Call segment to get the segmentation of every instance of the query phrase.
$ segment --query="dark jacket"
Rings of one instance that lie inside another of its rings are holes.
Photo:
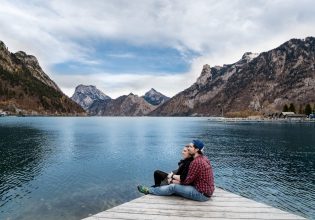
[[[191,157],[189,158],[187,158],[183,160],[181,160],[178,162],[178,166],[179,166],[178,170],[173,171],[174,174],[179,175],[180,175],[180,178],[181,182],[185,180],[188,174],[189,166],[191,162],[192,160],[193,162],[193,158]]]

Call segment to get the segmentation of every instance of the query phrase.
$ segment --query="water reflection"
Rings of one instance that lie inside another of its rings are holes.
[[[175,169],[183,146],[194,138],[200,138],[206,142],[206,153],[212,161],[217,185],[236,193],[314,219],[315,174],[314,159],[315,145],[314,124],[236,123],[215,123],[202,118],[93,118],[8,118],[0,122],[1,196],[0,219],[80,219],[96,213],[140,196],[135,187],[138,183],[152,184],[154,169],[171,170]]]
[[[213,132],[213,130],[206,130],[204,135],[208,135],[210,149],[207,153],[212,159],[216,173],[216,182],[226,189],[258,201],[262,202],[308,217],[315,215],[313,207],[315,207],[315,168],[314,166],[315,146],[311,144],[315,142],[314,130],[314,125],[304,124],[273,124],[267,123],[260,126],[255,126],[255,124],[222,124],[219,132]],[[224,139],[221,134],[224,134]]]
[[[43,160],[49,155],[49,151],[48,151],[42,147],[45,143],[45,134],[39,130],[30,127],[22,126],[12,126],[4,127],[0,126],[0,174],[1,172],[0,181],[0,210],[7,203],[13,200],[22,199],[32,192],[32,191],[37,189],[31,185],[25,186],[37,176],[40,174],[43,166]],[[11,207],[14,208],[12,203]]]

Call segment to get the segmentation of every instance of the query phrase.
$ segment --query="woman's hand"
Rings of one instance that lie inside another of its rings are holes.
[[[180,184],[180,181],[173,179],[172,183],[175,184]]]
[[[180,182],[180,175],[173,175],[172,179],[173,177],[173,180],[176,180]]]

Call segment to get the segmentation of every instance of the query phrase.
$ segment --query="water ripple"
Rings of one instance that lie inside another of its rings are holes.
[[[158,169],[169,171],[175,169],[183,146],[194,138],[201,138],[206,143],[206,154],[210,159],[214,169],[216,185],[240,195],[310,218],[315,219],[314,209],[315,205],[315,146],[314,125],[304,124],[272,123],[215,123],[203,118],[4,118],[0,123],[0,219],[79,219],[135,198],[139,196],[135,187],[138,183],[153,184],[153,170]]]

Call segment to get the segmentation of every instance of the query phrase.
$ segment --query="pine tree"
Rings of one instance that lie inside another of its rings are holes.
[[[307,104],[305,108],[305,113],[306,115],[310,115],[312,113],[312,109],[310,105],[311,104]]]
[[[295,107],[293,103],[290,103],[289,109],[287,109],[291,112],[295,112],[294,113],[296,112]]]
[[[300,114],[304,114],[304,112],[305,112],[302,104],[299,105],[299,109],[298,113]]]
[[[288,112],[288,107],[286,103],[283,107],[283,112]]]

